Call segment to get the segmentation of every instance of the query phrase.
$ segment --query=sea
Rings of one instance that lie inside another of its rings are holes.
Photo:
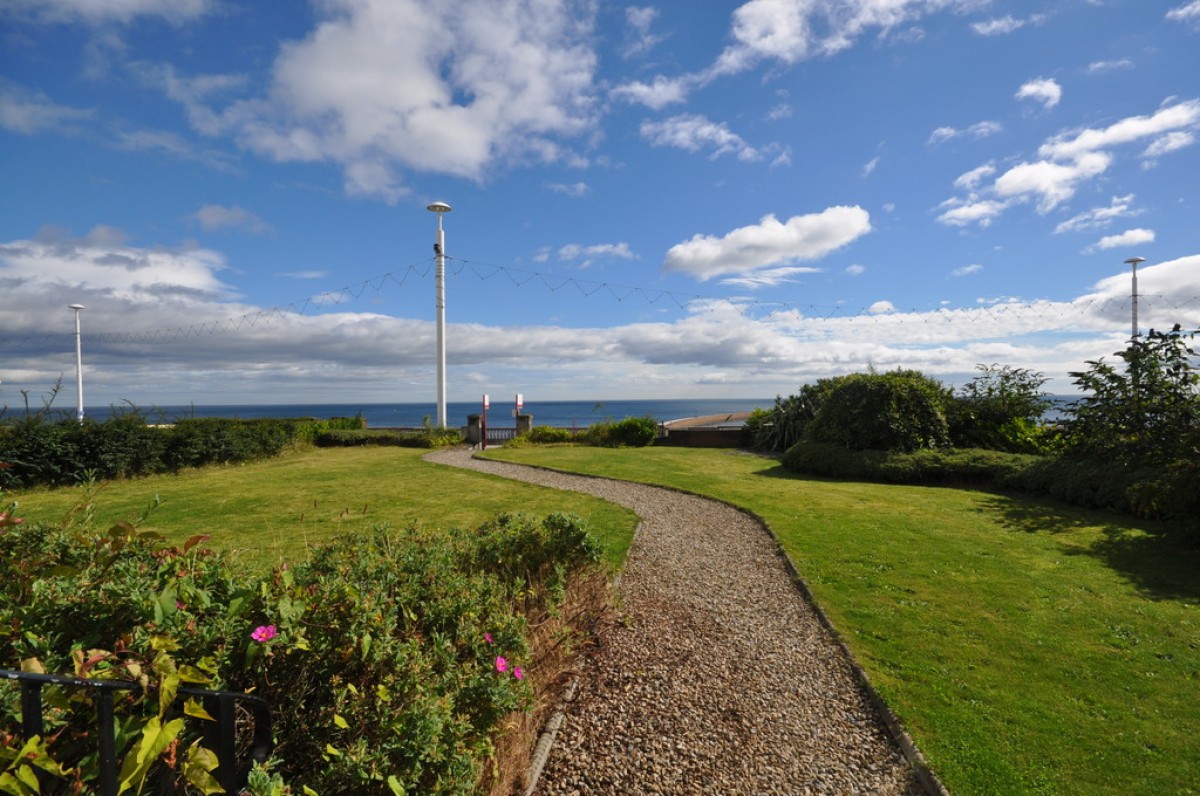
[[[436,416],[436,403],[368,403],[362,404],[330,403],[324,404],[203,405],[179,406],[140,406],[136,408],[150,423],[167,423],[186,418],[324,418],[363,416],[368,428],[415,428],[433,421]],[[532,416],[534,425],[573,428],[583,428],[601,421],[615,421],[630,417],[650,417],[659,422],[717,414],[747,411],[774,406],[774,398],[766,399],[685,399],[573,401],[525,401],[521,411]],[[447,424],[451,427],[466,426],[468,415],[482,413],[481,402],[447,402]],[[488,423],[494,427],[514,424],[515,401],[493,401],[488,410]],[[101,422],[114,415],[133,411],[129,405],[85,407],[85,419]],[[72,419],[77,415],[74,408],[55,407],[53,414],[56,418]]]

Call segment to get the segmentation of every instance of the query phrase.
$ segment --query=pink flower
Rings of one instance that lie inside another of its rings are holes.
[[[493,639],[490,632],[484,632],[484,638],[485,642],[490,645],[493,644]]]
[[[0,527],[12,526],[24,523],[24,519],[22,518],[11,517],[9,513],[0,513]]]
[[[503,673],[508,670],[508,663],[506,659],[501,656],[496,657],[495,665],[496,671]]]
[[[518,680],[523,680],[525,675],[521,666],[515,666],[513,669],[513,676]]]
[[[253,640],[260,643],[264,643],[274,638],[277,634],[277,630],[274,625],[258,626],[252,633],[251,636]]]

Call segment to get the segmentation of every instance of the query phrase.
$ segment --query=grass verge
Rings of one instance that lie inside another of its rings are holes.
[[[1200,792],[1200,711],[1195,696],[1200,677],[1200,550],[1161,537],[1152,526],[1121,517],[977,491],[836,482],[800,477],[768,459],[730,451],[660,448],[605,450],[562,447],[491,452],[490,457],[686,489],[748,508],[763,516],[886,700],[898,713],[946,786],[956,794],[1180,794]]]
[[[57,523],[81,505],[93,507],[97,528],[138,519],[156,500],[158,504],[144,521],[137,522],[138,530],[155,531],[178,543],[197,533],[211,536],[209,545],[228,550],[247,563],[265,568],[284,561],[294,562],[306,558],[308,548],[335,537],[344,531],[387,522],[396,527],[474,528],[503,511],[519,511],[542,516],[558,511],[580,515],[603,547],[606,561],[616,567],[623,560],[638,519],[629,510],[583,495],[558,491],[424,462],[425,449],[375,448],[302,449],[270,460],[101,484],[89,489],[81,487],[31,491],[3,496],[20,502],[17,514],[30,522]]]

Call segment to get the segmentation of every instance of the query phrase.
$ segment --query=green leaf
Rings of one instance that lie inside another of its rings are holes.
[[[210,715],[196,698],[190,698],[185,701],[184,708],[185,715],[211,721],[216,720]]]
[[[403,786],[394,775],[389,775],[387,779],[387,783],[392,792],[396,796],[404,796],[405,790]]]
[[[140,788],[153,764],[183,729],[184,723],[182,718],[172,720],[163,726],[157,716],[148,721],[142,732],[141,737],[127,754],[118,777],[119,782],[118,795],[134,787]]]
[[[325,749],[326,753],[335,757],[341,757],[342,753],[331,745],[327,743]]]
[[[346,719],[338,714],[334,714],[333,720],[336,726],[342,729],[349,729],[349,725]]]
[[[302,787],[303,793],[307,796],[319,796],[318,792],[309,787],[306,785]]]

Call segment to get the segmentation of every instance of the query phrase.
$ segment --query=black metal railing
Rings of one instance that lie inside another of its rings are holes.
[[[245,786],[248,774],[254,762],[264,763],[273,749],[272,722],[268,704],[259,696],[238,692],[179,687],[178,696],[198,698],[213,721],[203,720],[203,745],[218,756],[219,765],[212,774],[227,794],[234,794]],[[123,680],[89,679],[67,676],[0,670],[0,680],[14,681],[20,684],[21,731],[25,739],[44,736],[42,690],[47,684],[93,691],[98,741],[98,793],[102,796],[117,796],[120,765],[117,755],[114,717],[114,694],[119,691],[144,691],[140,683]],[[239,758],[238,719],[248,714],[252,719],[253,726],[249,747]]]

